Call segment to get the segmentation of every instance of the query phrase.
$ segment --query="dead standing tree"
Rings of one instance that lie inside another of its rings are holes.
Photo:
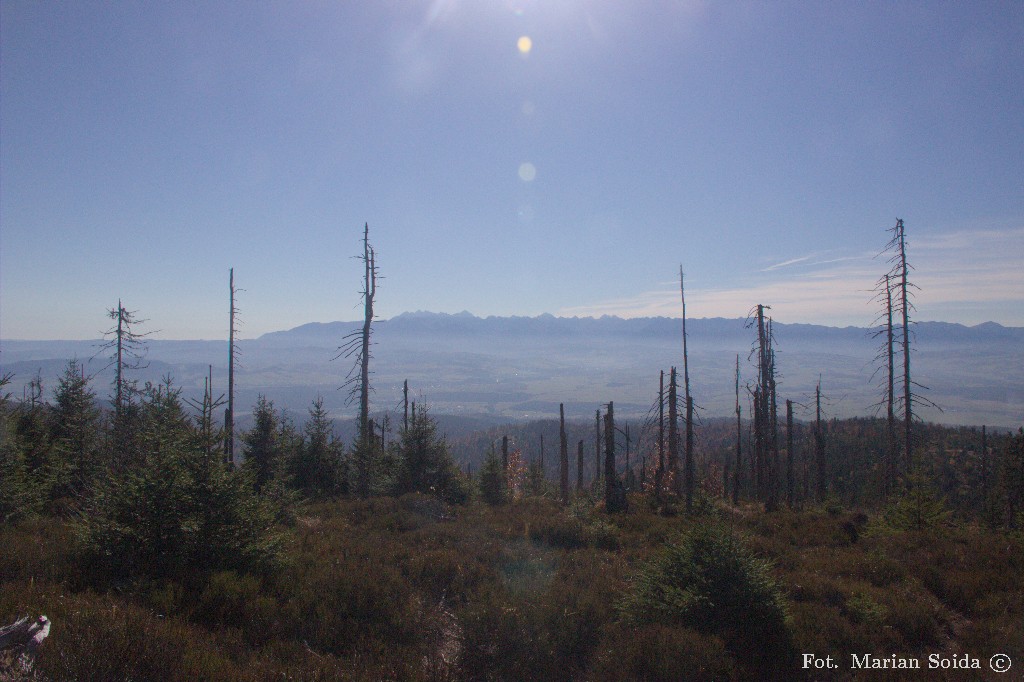
[[[906,250],[907,244],[903,219],[897,219],[896,225],[888,230],[892,236],[886,247],[885,252],[891,254],[888,261],[890,265],[889,278],[896,293],[896,297],[892,304],[894,312],[901,316],[900,342],[903,359],[903,392],[902,401],[904,429],[904,462],[907,485],[911,487],[911,478],[915,470],[913,447],[912,426],[914,414],[913,404],[923,404],[940,409],[934,403],[915,392],[914,388],[928,388],[911,380],[911,350],[910,313],[914,308],[911,298],[911,290],[918,288],[909,281],[909,271],[914,268],[907,261]]]
[[[693,401],[690,391],[690,382],[688,370],[688,355],[686,325],[686,311],[684,281],[684,273],[680,264],[680,285],[682,308],[682,328],[684,371],[684,389],[686,416],[686,433],[684,467],[685,501],[686,509],[688,513],[692,512],[694,487],[694,458]]]
[[[212,366],[208,366],[208,375],[204,379],[204,392],[202,400],[190,399],[185,401],[199,412],[197,425],[199,437],[207,462],[211,461],[216,449],[220,436],[214,426],[214,414],[217,409],[225,404],[225,397],[223,393],[217,398],[213,398]],[[228,462],[226,454],[223,461]]]
[[[667,467],[670,491],[677,497],[681,495],[681,482],[678,461],[678,409],[676,368],[671,366],[668,399],[669,422],[668,427],[668,458]]]
[[[344,337],[335,359],[342,357],[349,358],[354,356],[353,366],[341,388],[349,388],[348,404],[358,400],[358,433],[354,456],[357,495],[364,497],[369,495],[374,439],[370,428],[369,415],[370,371],[372,323],[374,315],[373,306],[375,300],[378,275],[374,250],[368,239],[368,224],[364,224],[363,254],[356,257],[364,263],[364,284],[361,293],[364,305],[364,320],[362,328],[352,331]]]
[[[658,438],[657,444],[658,452],[658,461],[654,479],[655,481],[655,497],[659,505],[662,501],[665,469],[665,430],[664,432],[665,412],[664,371],[661,369],[659,377],[659,384],[658,407],[659,405]]]
[[[793,401],[787,398],[786,403],[786,438],[787,450],[786,469],[787,491],[787,506],[792,510],[795,506],[795,487],[794,474],[795,470],[794,461],[794,438]]]
[[[750,354],[757,353],[758,361],[758,379],[756,388],[752,391],[753,399],[754,434],[754,456],[758,497],[764,502],[767,511],[774,511],[778,505],[778,484],[779,462],[774,351],[772,347],[771,321],[765,317],[764,311],[771,308],[760,304],[756,308],[756,317],[748,325],[757,324],[757,348]]]
[[[576,489],[578,494],[582,493],[584,485],[584,478],[583,474],[584,468],[584,442],[582,439],[578,441],[577,452],[577,480]]]
[[[885,404],[887,423],[886,454],[882,484],[882,494],[887,497],[898,475],[897,456],[897,438],[895,418],[895,378],[893,306],[892,291],[892,276],[887,272],[876,284],[876,294],[873,300],[884,301],[884,308],[880,316],[885,322],[884,327],[873,333],[873,337],[877,338],[884,335],[884,340],[875,359],[876,362],[885,361],[886,377],[882,397],[876,407]]]
[[[616,432],[614,418],[613,403],[609,402],[604,424],[605,442],[605,462],[604,466],[605,484],[605,503],[608,514],[627,510],[625,492],[622,484],[618,479],[616,470],[615,437]]]
[[[114,419],[112,432],[113,456],[114,465],[124,464],[131,449],[132,431],[129,414],[132,396],[136,390],[134,381],[128,380],[125,375],[126,371],[143,369],[149,366],[145,360],[146,348],[144,338],[156,332],[137,333],[134,328],[148,321],[139,318],[136,311],[128,311],[119,299],[117,308],[107,310],[107,315],[115,324],[103,334],[107,340],[98,348],[97,355],[106,351],[110,351],[110,361],[103,369],[113,367],[115,371],[113,405],[114,403]]]
[[[821,399],[821,383],[820,376],[815,391],[816,412],[814,432],[815,451],[815,455],[817,479],[817,501],[823,502],[827,493],[827,483],[825,449],[825,438],[822,420]]]
[[[767,509],[772,510],[777,510],[779,506],[781,468],[778,429],[777,388],[777,374],[775,360],[774,338],[772,321],[770,317],[767,322],[768,352],[769,361],[768,382],[769,442],[771,453],[769,483],[770,487],[769,491]]]
[[[240,353],[236,341],[238,315],[239,311],[236,304],[236,295],[238,291],[234,284],[233,268],[229,269],[229,338],[227,406],[225,410],[224,459],[228,465],[234,465],[234,416],[235,412],[234,405],[234,377],[236,361]]]
[[[119,298],[117,308],[107,310],[107,316],[116,322],[113,327],[104,332],[104,337],[108,339],[99,348],[97,355],[105,351],[111,351],[110,362],[103,368],[115,367],[114,394],[115,419],[119,422],[123,419],[125,408],[130,399],[134,384],[125,378],[125,371],[143,369],[149,365],[144,361],[146,350],[144,339],[155,332],[138,333],[133,329],[137,325],[143,324],[148,321],[137,318],[137,311],[127,311]]]
[[[567,436],[565,428],[565,418],[564,403],[560,403],[560,496],[562,505],[567,505],[569,500],[569,468],[568,453]]]
[[[742,464],[742,435],[741,412],[741,406],[739,398],[740,373],[739,368],[739,353],[736,357],[735,388],[735,407],[737,431],[736,450],[736,457],[733,487],[733,506],[738,505],[740,492]]]

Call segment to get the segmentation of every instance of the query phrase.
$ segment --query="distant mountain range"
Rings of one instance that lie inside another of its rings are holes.
[[[682,365],[680,319],[665,318],[476,317],[468,313],[450,314],[416,312],[374,322],[373,409],[397,411],[405,378],[415,399],[429,404],[434,413],[478,418],[487,422],[552,416],[563,401],[570,416],[591,418],[597,406],[612,400],[621,415],[646,413],[656,400],[659,370]],[[1024,328],[1005,327],[991,322],[971,327],[950,323],[924,322],[914,325],[913,379],[929,388],[925,395],[945,410],[921,410],[929,421],[1011,427],[1024,423]],[[261,392],[300,418],[318,393],[336,416],[351,415],[339,387],[351,367],[345,359],[330,361],[345,334],[362,327],[360,322],[310,323],[241,342],[242,364],[237,373],[238,398],[242,406],[250,406]],[[872,415],[881,390],[881,372],[872,379],[879,343],[866,328],[775,323],[780,396],[807,406],[820,376],[829,416]],[[747,357],[757,336],[744,319],[688,319],[691,381],[695,400],[708,418],[733,413],[736,355],[740,357],[741,384],[752,381],[755,371]],[[200,393],[210,364],[219,392],[226,386],[226,341],[151,341],[148,368],[137,373],[140,382],[171,374],[189,395]],[[69,357],[88,358],[96,352],[97,341],[0,341],[2,371],[15,371],[14,395],[39,370],[50,388]],[[102,396],[111,378],[102,359],[86,364]]]

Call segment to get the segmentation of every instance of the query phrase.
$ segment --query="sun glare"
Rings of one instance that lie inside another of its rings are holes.
[[[528,36],[522,36],[518,38],[517,45],[518,49],[523,56],[528,55],[532,49],[532,39]]]

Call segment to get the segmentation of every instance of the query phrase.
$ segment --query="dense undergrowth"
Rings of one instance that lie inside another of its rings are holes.
[[[607,515],[585,498],[564,509],[547,499],[528,499],[496,508],[479,503],[455,507],[422,495],[302,504],[282,531],[284,550],[279,568],[259,576],[220,570],[192,580],[132,579],[91,572],[81,555],[69,520],[32,518],[0,528],[0,619],[7,623],[20,615],[46,613],[54,625],[39,653],[37,676],[54,680],[239,680],[286,679],[517,680],[840,679],[856,676],[848,664],[851,653],[912,656],[968,654],[985,662],[997,652],[1024,664],[1024,542],[1019,535],[949,522],[927,530],[897,530],[883,518],[833,509],[765,514],[753,508],[720,508],[698,517],[658,515],[637,497],[625,515]],[[807,671],[800,667],[800,653],[834,657],[840,669]],[[914,678],[984,679],[986,671],[921,671]],[[726,602],[715,576],[726,569],[733,587]],[[871,679],[899,679],[879,671]]]

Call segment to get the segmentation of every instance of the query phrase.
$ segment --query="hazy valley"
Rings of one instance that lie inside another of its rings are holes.
[[[462,416],[472,426],[553,416],[564,401],[568,417],[590,419],[598,405],[612,400],[622,415],[645,415],[657,397],[658,370],[681,364],[681,321],[668,318],[479,317],[417,312],[374,323],[372,410],[395,412],[401,405],[402,381],[408,380],[413,399],[428,404],[435,415]],[[967,424],[1012,427],[1024,416],[1024,329],[989,323],[972,327],[949,323],[923,322],[915,325],[916,341],[912,363],[915,380],[928,387],[927,396],[943,409],[920,409],[924,420],[953,425]],[[351,366],[344,358],[332,361],[342,338],[360,322],[313,323],[239,342],[242,355],[236,381],[237,398],[244,414],[261,393],[300,419],[318,394],[335,419],[354,415],[339,388]],[[808,406],[820,375],[828,417],[873,416],[880,389],[874,359],[878,345],[868,329],[776,323],[780,396]],[[733,412],[736,355],[740,356],[741,387],[754,376],[754,368],[747,358],[756,336],[743,319],[692,319],[688,325],[691,375],[695,400],[705,417],[727,416]],[[148,367],[132,374],[142,383],[170,375],[188,396],[199,396],[210,364],[216,394],[226,388],[226,341],[158,340],[149,342]],[[86,360],[96,354],[99,341],[2,341],[3,370],[16,373],[13,392],[20,397],[21,387],[39,371],[50,389],[70,357]],[[97,357],[86,363],[86,373],[96,375],[94,386],[101,394],[113,379],[105,358]]]

